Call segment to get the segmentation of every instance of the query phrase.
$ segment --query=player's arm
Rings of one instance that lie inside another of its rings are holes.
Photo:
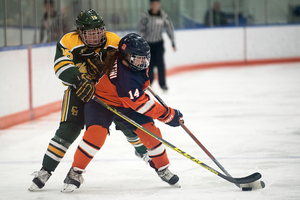
[[[59,42],[58,41],[57,45],[54,66],[54,70],[57,77],[62,80],[63,83],[76,89],[76,93],[77,95],[82,101],[87,102],[91,99],[95,91],[95,88],[93,83],[90,77],[86,74],[81,73],[78,69],[74,64],[73,59],[73,55],[69,49],[64,46]]]
[[[183,116],[180,111],[169,107],[165,107],[151,98],[149,95],[142,90],[138,90],[137,88],[132,90],[128,91],[129,97],[125,97],[121,98],[122,102],[129,107],[133,109],[139,113],[146,115],[154,119],[157,119],[162,122],[175,127],[180,125],[179,121]]]
[[[167,109],[161,105],[153,99],[146,93],[144,91],[137,88],[133,88],[127,91],[127,95],[121,98],[122,103],[123,101],[124,107],[129,107],[138,112],[139,113],[146,115],[153,118],[153,119],[157,119],[165,113],[166,113]]]
[[[55,57],[54,66],[55,75],[66,85],[71,86],[74,84],[75,78],[76,76],[80,75],[80,71],[78,69],[74,64],[73,59],[73,55],[69,49],[64,46],[59,42],[57,44]]]

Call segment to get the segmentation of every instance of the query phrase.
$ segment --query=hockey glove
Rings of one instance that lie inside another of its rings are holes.
[[[81,74],[75,77],[75,82],[74,87],[77,91],[76,90],[76,95],[84,102],[86,103],[91,100],[95,92],[95,87],[92,81],[88,75],[86,74]]]
[[[99,53],[95,52],[95,49],[90,48],[86,47],[84,49],[83,48],[79,54],[82,59],[86,61],[87,59],[91,59],[95,58],[99,56]]]
[[[158,120],[167,124],[173,127],[179,126],[180,124],[179,120],[182,120],[183,115],[182,114],[180,111],[169,107],[165,107],[167,108],[167,113],[162,116],[158,118]]]
[[[86,65],[87,73],[91,78],[92,81],[97,82],[104,74],[101,70],[101,64],[100,60],[99,60],[95,58],[93,59],[87,59]]]
[[[97,82],[102,75],[103,75],[101,68],[101,62],[102,60],[100,54],[94,51],[94,49],[92,49],[85,47],[80,54],[81,58],[86,61],[86,67],[87,73],[90,77],[92,81]]]

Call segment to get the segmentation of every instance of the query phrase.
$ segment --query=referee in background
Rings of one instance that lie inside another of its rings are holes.
[[[168,90],[166,83],[165,73],[164,54],[164,44],[162,35],[164,28],[165,28],[168,35],[171,41],[172,45],[174,51],[176,51],[174,36],[174,28],[172,22],[168,16],[160,7],[160,0],[150,0],[150,9],[142,13],[141,19],[138,27],[140,35],[147,40],[151,50],[151,58],[149,68],[149,72],[150,84],[152,84],[154,78],[154,74],[153,70],[156,66],[158,70],[159,85],[164,92]]]

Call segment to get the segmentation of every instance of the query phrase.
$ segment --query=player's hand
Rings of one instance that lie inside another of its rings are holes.
[[[85,47],[80,54],[81,58],[86,61],[86,67],[87,73],[90,77],[92,81],[97,82],[102,75],[104,74],[102,71],[101,61],[102,61],[100,54],[94,51],[96,50]]]
[[[100,55],[96,52],[95,51],[95,50],[91,48],[85,47],[79,54],[82,59],[85,60],[89,59],[93,59],[99,56]]]
[[[97,58],[93,58],[95,59],[87,59],[86,65],[87,73],[90,77],[92,81],[97,82],[104,74],[104,72],[102,72],[102,66],[100,60]]]
[[[179,120],[183,121],[182,118],[183,117],[182,113],[178,110],[177,110],[169,107],[165,107],[167,108],[167,112],[162,116],[158,118],[158,120],[167,124],[173,127],[179,126],[180,124]]]
[[[95,87],[92,81],[88,75],[86,74],[81,74],[77,76],[76,75],[74,83],[74,87],[77,91],[76,90],[76,95],[84,102],[86,103],[91,100],[95,92]]]

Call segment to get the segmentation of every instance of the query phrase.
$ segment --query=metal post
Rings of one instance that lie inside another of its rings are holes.
[[[235,15],[234,13],[235,19],[235,26],[239,26],[239,0],[235,0]]]
[[[61,1],[56,2],[58,3],[58,6],[57,11],[58,11],[57,13],[59,17],[59,31],[60,37],[62,37],[64,32],[62,31],[64,30],[63,27],[63,15],[61,7]]]
[[[37,0],[34,0],[34,20],[33,18],[34,22],[34,27],[35,25],[34,34],[34,39],[33,43],[36,44],[37,44],[37,40],[38,42],[37,37],[37,26],[38,28],[37,19]]]
[[[181,1],[178,1],[178,7],[177,5],[178,15],[181,16],[182,10],[182,8]],[[183,25],[182,21],[182,18],[180,18],[182,17],[177,17],[178,28],[182,28],[182,23]]]
[[[269,8],[269,4],[268,0],[265,0],[265,24],[268,24],[269,22],[268,17],[269,13],[269,9],[268,6]]]
[[[132,28],[132,23],[133,25],[132,21],[133,17],[133,12],[129,11],[125,11],[125,13],[128,13],[127,21],[126,26],[127,29],[131,30]],[[133,1],[129,0],[128,4],[129,5],[125,8],[129,10],[131,8],[133,8],[132,2]],[[135,12],[134,14],[136,14]]]
[[[23,13],[22,4],[21,0],[19,0],[19,8],[20,16],[19,14],[20,28],[20,45],[23,45]]]
[[[196,11],[196,5],[195,1],[196,0],[192,1],[192,5],[193,9],[192,14],[193,24],[193,28],[196,28],[196,13],[195,15]]]
[[[97,11],[100,12],[98,1],[96,0],[95,2],[95,6]],[[100,15],[101,16],[102,16],[101,12]]]
[[[28,76],[29,84],[29,103],[30,119],[32,120],[34,119],[34,115],[33,100],[33,95],[32,78],[32,46],[30,45],[28,45],[28,74],[29,78]]]
[[[75,0],[72,0],[71,3],[70,16],[69,21],[72,21],[72,25],[74,25],[74,23],[73,23],[75,20],[75,13],[74,15],[75,11],[75,6],[74,6],[76,2],[73,1]],[[70,26],[71,30],[72,28],[71,27],[73,26]],[[69,23],[68,24],[69,26]]]
[[[120,9],[118,13],[118,10],[116,10],[118,14],[116,17],[116,22],[118,22],[120,23],[117,23],[118,27],[118,29],[124,31],[126,29],[127,25],[128,22],[125,20],[128,20],[128,15],[126,15],[126,19],[124,15],[120,16],[121,13],[124,14],[124,13],[128,14],[128,12],[120,12],[122,9],[125,9],[124,1],[120,1],[122,2],[121,6],[123,7],[119,8]]]
[[[50,24],[51,24],[50,21],[51,23],[51,19],[50,6],[50,2],[51,1],[47,2],[47,22],[49,27],[47,28],[50,28],[50,31],[47,30],[46,32],[47,36],[46,37],[46,42],[45,40],[46,44],[50,39],[51,41],[52,36],[52,32]]]
[[[3,4],[4,10],[4,47],[8,46],[7,45],[7,0],[4,0],[4,6]]]
[[[83,11],[84,10],[83,5],[83,0],[79,0],[80,4],[80,11]]]
[[[105,0],[102,5],[103,5],[102,10],[105,11],[105,16],[101,15],[104,19],[105,22],[108,22],[108,5],[107,0]],[[111,26],[110,24],[109,26]]]
[[[213,11],[212,6],[213,8],[213,4],[212,0],[208,0],[208,2],[209,8],[208,6],[209,12],[209,26],[212,27],[213,25]]]
[[[112,22],[114,29],[115,33],[116,31],[119,27],[116,25],[115,20],[116,22],[115,18],[117,14],[117,6],[116,8],[117,3],[116,0],[113,0],[113,9],[112,7],[113,11],[113,12],[111,16],[110,15],[110,20],[111,18]]]

